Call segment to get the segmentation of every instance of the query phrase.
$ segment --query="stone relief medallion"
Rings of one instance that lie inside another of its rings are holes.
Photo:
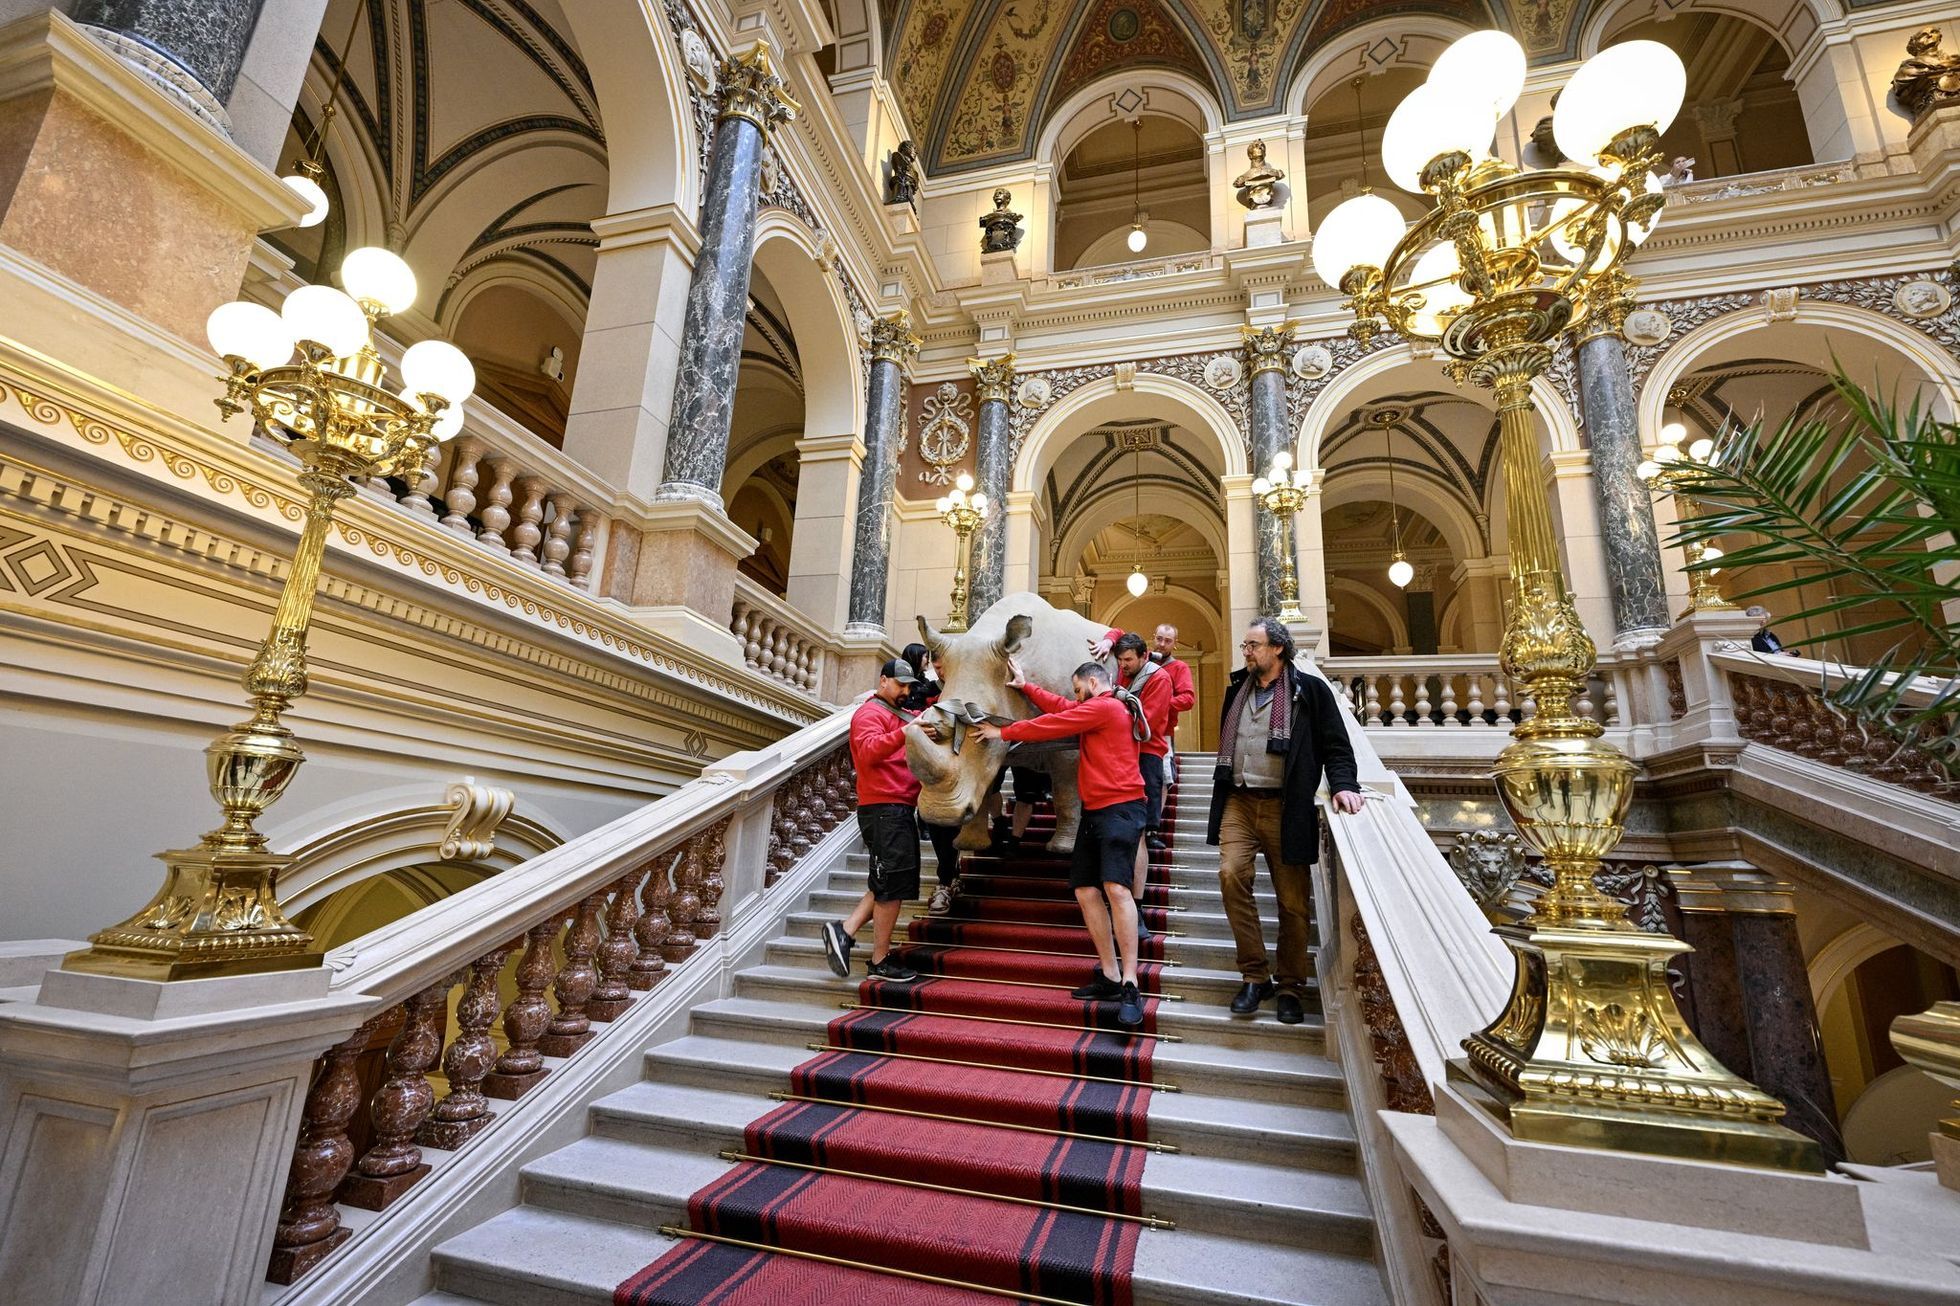
[[[716,88],[716,74],[713,53],[703,38],[696,31],[684,29],[677,40],[689,80],[699,92],[705,95],[712,95]]]
[[[1023,381],[1018,388],[1016,397],[1020,406],[1027,409],[1040,409],[1046,406],[1052,397],[1052,389],[1047,377],[1035,376]]]
[[[1233,389],[1239,382],[1242,374],[1242,368],[1237,358],[1227,355],[1213,357],[1205,366],[1203,376],[1206,385],[1215,390],[1222,391]]]
[[[951,469],[964,458],[970,447],[974,412],[972,394],[962,394],[953,382],[942,382],[933,394],[925,399],[922,406],[924,421],[919,434],[919,450],[922,457],[933,466],[919,474],[919,481],[944,486],[955,479]]]
[[[1325,377],[1333,368],[1333,357],[1331,351],[1320,345],[1306,345],[1295,351],[1292,361],[1293,370],[1299,377],[1310,380]]]
[[[1672,322],[1664,312],[1651,308],[1641,308],[1628,313],[1622,329],[1622,335],[1629,343],[1643,347],[1651,347],[1664,341],[1672,331]]]
[[[1915,319],[1924,319],[1939,316],[1952,305],[1952,294],[1947,288],[1932,280],[1921,279],[1908,282],[1898,287],[1893,296],[1893,303],[1901,315]]]
[[[767,197],[776,190],[781,178],[781,167],[774,150],[765,145],[761,154],[759,173],[760,194]]]

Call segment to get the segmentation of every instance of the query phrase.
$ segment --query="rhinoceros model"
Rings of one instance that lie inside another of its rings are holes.
[[[918,619],[923,639],[938,662],[943,682],[941,702],[951,711],[976,710],[992,716],[1019,720],[1036,714],[1025,695],[1005,685],[1008,654],[1014,655],[1029,681],[1068,697],[1073,673],[1108,630],[1072,611],[1056,609],[1036,594],[1023,592],[1005,595],[978,618],[964,634],[934,632],[922,615]],[[932,824],[962,826],[957,846],[974,851],[990,843],[982,805],[1000,768],[1009,762],[1045,771],[1052,777],[1057,826],[1048,847],[1055,852],[1073,849],[1080,812],[1076,781],[1077,751],[1050,746],[1024,754],[1001,742],[988,743],[973,732],[961,731],[957,753],[948,714],[927,712],[924,720],[940,722],[936,741],[916,722],[905,729],[908,762],[923,786],[918,805],[921,816]]]

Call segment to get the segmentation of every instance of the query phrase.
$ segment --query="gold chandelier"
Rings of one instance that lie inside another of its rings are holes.
[[[462,424],[461,403],[475,390],[474,368],[458,348],[438,340],[419,342],[401,356],[402,390],[391,389],[370,332],[374,321],[412,305],[416,290],[413,272],[391,251],[368,247],[349,254],[340,271],[345,291],[311,284],[292,291],[278,311],[243,301],[222,305],[209,316],[207,336],[228,367],[225,395],[216,402],[226,418],[246,410],[265,431],[285,440],[303,464],[297,480],[309,492],[300,536],[269,634],[243,676],[254,714],[206,747],[207,780],[225,819],[193,848],[164,852],[166,881],[144,908],[126,920],[90,936],[91,948],[67,956],[63,968],[149,979],[178,979],[307,967],[322,959],[309,935],[286,918],[276,897],[277,877],[292,859],[271,851],[254,822],[292,783],[304,755],[281,715],[307,688],[306,640],[329,526],[338,502],[356,493],[352,481],[387,475],[417,478],[435,444]]]
[[[1388,199],[1364,192],[1324,217],[1313,243],[1315,271],[1350,297],[1353,336],[1365,343],[1384,328],[1443,348],[1450,372],[1496,392],[1515,597],[1499,655],[1505,672],[1537,702],[1537,715],[1518,723],[1494,770],[1500,801],[1555,878],[1526,922],[1496,928],[1514,955],[1515,982],[1504,1012],[1464,1042],[1468,1061],[1452,1064],[1452,1078],[1520,1138],[1811,1170],[1823,1168],[1816,1143],[1778,1124],[1784,1106],[1720,1065],[1688,1029],[1671,996],[1665,964],[1688,945],[1634,928],[1619,903],[1599,891],[1592,877],[1622,835],[1636,764],[1601,739],[1599,723],[1576,716],[1571,703],[1594,669],[1596,650],[1567,593],[1540,464],[1529,391],[1562,334],[1592,314],[1623,315],[1633,287],[1620,265],[1658,221],[1664,198],[1654,174],[1660,139],[1685,95],[1685,70],[1674,52],[1653,41],[1626,41],[1587,60],[1561,92],[1554,121],[1555,139],[1573,166],[1525,171],[1488,155],[1496,126],[1523,89],[1525,54],[1513,38],[1488,30],[1456,41],[1389,119],[1382,141],[1384,169],[1401,188],[1430,196],[1431,207],[1411,225]]]

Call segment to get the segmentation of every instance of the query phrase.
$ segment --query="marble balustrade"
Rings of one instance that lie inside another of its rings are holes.
[[[1534,715],[1537,705],[1522,685],[1514,686],[1493,654],[1330,658],[1320,664],[1359,722],[1371,728],[1485,728],[1506,726]],[[1578,715],[1610,727],[1624,724],[1616,668],[1602,664],[1573,704]]]

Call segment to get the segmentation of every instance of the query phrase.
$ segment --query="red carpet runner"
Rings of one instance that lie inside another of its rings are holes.
[[[746,1127],[746,1160],[690,1198],[688,1225],[698,1233],[996,1289],[992,1293],[699,1239],[687,1239],[616,1289],[615,1306],[818,1306],[885,1299],[926,1306],[994,1306],[1028,1296],[1098,1306],[1130,1306],[1130,1269],[1142,1225],[1112,1215],[1140,1215],[1154,1040],[1121,1030],[1113,1005],[1073,1000],[1067,990],[1088,980],[1094,954],[1065,880],[1065,862],[1032,846],[1020,856],[971,858],[953,915],[913,921],[899,956],[922,976],[910,986],[860,980],[856,1008],[829,1022],[825,1050],[795,1069],[784,1088],[795,1098]],[[1153,885],[1146,919],[1153,929],[1169,929],[1168,891]],[[1160,993],[1161,963],[1142,966],[1145,993]],[[1144,1033],[1155,1032],[1159,997],[1147,999]],[[1045,838],[1052,819],[1040,818],[1029,839]],[[1146,958],[1162,958],[1159,942],[1146,946]],[[867,961],[868,939],[861,939],[856,961]]]

